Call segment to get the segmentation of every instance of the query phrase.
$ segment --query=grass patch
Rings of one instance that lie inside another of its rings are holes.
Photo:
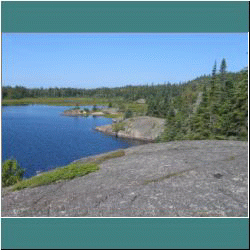
[[[146,180],[143,182],[143,185],[147,185],[148,184],[162,181],[171,177],[178,176],[179,176],[185,173],[194,169],[197,169],[195,168],[191,168],[193,169],[189,169],[185,170],[175,173],[168,174],[168,175],[157,178],[156,179]]]
[[[116,151],[103,156],[98,157],[95,161],[95,162],[100,164],[101,163],[107,160],[120,157],[125,156],[125,151],[123,150],[118,150],[120,151]]]
[[[70,165],[52,170],[54,171],[44,173],[38,176],[35,176],[31,178],[23,180],[13,186],[12,189],[14,191],[23,189],[29,187],[35,187],[39,186],[46,185],[62,180],[69,180],[74,178],[77,177],[83,176],[95,171],[99,170],[99,166],[95,163],[72,163]]]
[[[118,108],[121,112],[125,112],[129,110],[136,115],[146,115],[148,109],[148,105],[146,104],[139,104],[135,102],[130,101],[126,101],[122,100],[123,101],[116,99],[118,100],[113,100],[112,105],[112,107]]]
[[[102,117],[109,118],[123,118],[123,114],[106,114]]]
[[[132,112],[137,114],[140,115],[144,115],[146,114],[148,109],[148,105],[146,104],[139,104],[135,102],[131,103],[128,103],[127,105],[127,109],[131,110]]]
[[[120,150],[113,152],[100,156],[92,157],[89,159],[87,159],[87,162],[93,162],[99,164],[100,164],[107,160],[115,158],[121,157],[125,155],[125,151],[123,150]]]
[[[125,155],[125,151],[124,150],[120,150],[118,151],[112,152],[106,155],[97,157],[89,161],[84,163],[78,162],[70,164],[64,167],[59,167],[52,171],[43,173],[37,176],[32,177],[28,179],[25,179],[12,186],[10,191],[15,191],[30,187],[30,188],[44,185],[48,185],[59,181],[66,180],[70,180],[74,178],[86,175],[92,172],[97,172],[100,168],[98,164],[100,164],[105,161],[109,159],[120,157]]]

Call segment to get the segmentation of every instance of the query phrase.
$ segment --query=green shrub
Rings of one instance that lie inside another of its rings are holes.
[[[5,187],[16,184],[18,182],[22,180],[25,170],[21,168],[17,161],[13,159],[9,160],[7,160],[3,163],[2,168],[2,186]]]
[[[224,135],[216,135],[213,137],[217,140],[226,140],[226,136]]]
[[[124,112],[126,109],[126,105],[122,103],[119,103],[118,106],[120,112]]]
[[[76,106],[67,110],[66,111],[79,110],[81,108],[78,106]]]
[[[127,110],[124,115],[124,116],[125,119],[129,118],[133,116],[133,112],[131,110]]]
[[[124,125],[125,127],[124,123],[120,122],[120,123],[113,124],[112,127],[112,131],[115,132],[119,132],[121,130],[125,130]]]
[[[84,163],[78,162],[72,163],[68,165],[63,167],[59,167],[49,172],[45,172],[37,176],[34,176],[28,179],[26,179],[17,183],[12,187],[12,191],[20,190],[26,188],[30,188],[44,185],[48,185],[54,183],[66,180],[70,180],[74,178],[83,176],[88,174],[94,172],[98,171],[100,168],[99,164],[107,160],[115,158],[124,156],[125,155],[125,151],[123,150],[119,150],[105,155],[99,156]]]
[[[202,140],[207,138],[200,133],[195,133],[193,136],[193,140]]]
[[[247,142],[248,138],[248,134],[247,130],[242,129],[239,134],[239,139],[244,140],[246,140]]]
[[[78,177],[83,176],[96,171],[99,170],[99,166],[95,163],[72,163],[64,167],[58,168],[50,172],[45,172],[38,176],[33,176],[32,178],[26,179],[14,185],[12,189],[13,191],[18,190],[20,190],[29,187],[35,187],[44,185],[48,185],[52,183],[54,183],[58,181],[69,180]]]

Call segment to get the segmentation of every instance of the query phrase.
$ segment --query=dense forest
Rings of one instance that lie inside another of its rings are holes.
[[[216,72],[216,61],[212,71],[212,75],[208,78],[204,79],[203,83],[198,79],[194,81],[190,84],[186,84],[180,94],[171,100],[167,100],[164,105],[168,107],[166,113],[166,128],[161,140],[188,139],[234,139],[247,140],[248,136],[248,72],[247,68],[237,73],[226,73],[226,62],[223,58],[218,75]]]
[[[105,98],[110,102],[116,100],[121,106],[129,102],[133,102],[141,98],[146,99],[147,110],[143,109],[145,114],[166,119],[166,129],[159,141],[182,139],[235,139],[246,140],[248,136],[248,67],[236,73],[227,72],[227,63],[223,58],[218,71],[216,61],[209,76],[204,75],[188,82],[171,84],[169,82],[164,84],[148,84],[140,86],[135,86],[129,85],[124,87],[110,88],[83,89],[69,88],[50,88],[46,89],[40,88],[29,89],[21,86],[12,87],[8,86],[2,88],[2,98],[6,99],[62,97],[60,98],[72,97]]]

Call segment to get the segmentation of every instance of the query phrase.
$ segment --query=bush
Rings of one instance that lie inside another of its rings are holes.
[[[92,109],[93,111],[97,111],[97,108],[95,104]]]
[[[68,109],[71,110],[79,110],[81,108],[78,106],[73,107],[75,108]]]
[[[5,187],[16,184],[18,182],[22,180],[25,170],[21,168],[17,161],[13,159],[9,160],[7,160],[3,163],[2,168],[2,186]]]
[[[125,104],[121,103],[119,103],[118,106],[118,108],[120,112],[124,112],[126,108]]]
[[[125,119],[129,118],[133,116],[133,112],[131,110],[127,110],[124,115]]]
[[[123,122],[118,123],[114,124],[112,126],[112,131],[115,132],[119,132],[121,130],[125,130],[125,127],[123,126],[125,126]]]
[[[38,176],[33,176],[32,178],[26,179],[14,185],[12,189],[13,191],[18,190],[20,190],[29,187],[35,187],[44,185],[48,185],[55,182],[65,180],[69,180],[78,177],[83,176],[96,171],[100,168],[99,167],[96,163],[73,163],[64,167],[58,168],[50,172],[46,172]]]

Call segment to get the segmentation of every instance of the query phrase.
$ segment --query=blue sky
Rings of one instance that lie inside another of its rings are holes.
[[[216,59],[218,70],[222,59],[225,58],[228,66],[228,71],[235,72],[240,70],[248,64],[248,33],[234,34],[230,33],[218,34],[207,33],[201,34],[178,33],[172,34],[168,33],[154,34],[140,33],[136,34],[130,33],[84,33],[78,34],[66,33],[62,34],[54,33],[2,33],[2,84],[11,86],[20,85],[27,87],[41,87],[45,88],[56,87],[92,88],[103,87],[112,87],[128,85],[136,85],[149,83],[180,82],[191,80],[201,75],[210,74]]]

